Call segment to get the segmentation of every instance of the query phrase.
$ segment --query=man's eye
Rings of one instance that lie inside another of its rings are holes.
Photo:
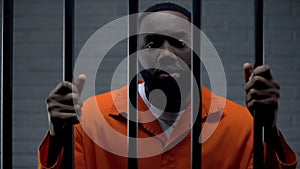
[[[154,42],[148,42],[145,46],[145,48],[153,48],[154,44]]]
[[[177,48],[182,48],[186,47],[186,44],[184,40],[179,40],[171,38],[173,39],[171,40],[170,41],[171,45],[172,45]]]
[[[163,43],[159,41],[161,40],[157,40],[155,41],[150,41],[145,44],[145,48],[159,48],[162,44]]]

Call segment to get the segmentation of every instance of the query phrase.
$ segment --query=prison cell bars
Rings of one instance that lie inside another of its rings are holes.
[[[13,71],[13,0],[3,0],[2,11],[2,60],[1,83],[1,164],[1,168],[12,168],[12,97],[13,91],[12,89],[13,83],[12,77]],[[74,40],[74,0],[65,0],[64,17],[64,74],[64,80],[68,81],[72,81],[73,62]],[[129,90],[129,95],[128,102],[132,99],[133,108],[129,111],[129,124],[128,128],[129,137],[129,155],[137,157],[137,141],[131,138],[137,138],[137,113],[135,107],[137,107],[137,78],[134,78],[135,83],[127,83],[132,85]],[[255,67],[263,64],[263,0],[255,0]],[[254,117],[254,169],[261,169],[263,164],[262,128],[260,124],[257,123],[257,118]],[[197,130],[198,129],[193,126],[192,133],[192,168],[201,168],[201,150],[201,146],[198,141],[201,130]],[[67,165],[66,168],[74,168],[73,151],[73,130],[71,127],[67,137],[69,141],[65,146],[65,161]],[[201,18],[200,12],[201,2],[196,0],[193,0],[193,24],[200,28]],[[193,73],[195,78],[200,77],[197,81],[200,93],[201,95],[200,76],[196,74],[198,69],[200,72],[200,60],[198,67],[197,57],[193,56]],[[135,75],[137,71],[137,57],[129,57],[129,75]],[[136,51],[137,47],[137,37],[129,37],[129,52],[130,54]],[[138,12],[138,0],[129,0],[129,13],[133,14]],[[137,158],[128,158],[128,167],[134,169],[138,169]],[[136,26],[132,27],[132,23],[137,26],[137,17],[133,21],[131,17],[129,24],[129,31],[137,32]],[[199,114],[196,119],[195,126],[201,126],[201,121],[198,120]],[[196,42],[198,38],[193,38],[193,44],[201,44]],[[198,148],[200,151],[193,151]],[[201,112],[201,107],[198,111]]]
[[[74,62],[73,64],[74,48],[74,0],[64,0],[64,7],[63,28],[63,76],[63,80],[66,81],[72,82],[73,78],[73,68]],[[66,129],[64,137],[64,160],[65,168],[68,169],[73,169],[74,167],[74,143],[73,126],[67,126]]]
[[[201,39],[200,37],[201,23],[201,0],[193,0],[192,9],[192,24],[196,27],[192,27],[192,52],[192,66],[192,72],[195,78],[196,82],[196,87],[191,79],[191,89],[192,103],[191,101],[192,106],[191,117],[191,123],[195,122],[193,126],[192,124],[191,140],[192,138],[191,145],[191,154],[192,158],[191,159],[192,169],[201,169],[202,167],[202,145],[200,141],[201,140],[200,135],[202,128],[202,107],[201,76],[201,63],[200,56],[199,56],[197,55],[195,51],[197,51],[199,55],[200,55],[201,51],[200,43]],[[198,104],[194,104],[197,99],[197,95],[194,93],[199,91],[199,106],[195,106],[198,105]]]
[[[2,0],[2,56],[1,69],[2,67],[1,74],[1,169],[8,168],[12,168],[12,132],[13,94],[13,0]]]
[[[138,169],[138,88],[138,80],[137,73],[138,69],[137,65],[137,54],[135,53],[137,50],[137,44],[138,40],[137,31],[137,15],[139,7],[138,0],[128,0],[129,9],[129,13],[128,30],[129,35],[128,44],[128,76],[127,74],[128,82],[128,119],[127,123],[128,141],[128,168],[133,169]]]
[[[254,67],[256,67],[264,64],[264,48],[263,27],[263,5],[264,1],[262,0],[254,0],[254,4],[255,25],[255,60]],[[254,112],[254,138],[253,142],[254,156],[254,163],[253,165],[254,169],[263,169],[263,161],[264,157],[263,144],[263,128],[257,117],[257,113],[262,113],[260,112]]]

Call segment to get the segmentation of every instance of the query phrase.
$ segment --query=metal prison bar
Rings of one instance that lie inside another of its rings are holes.
[[[262,0],[256,0],[254,1],[255,15],[255,60],[254,67],[258,66],[263,65],[264,61],[264,48],[263,27],[263,5],[264,1]],[[253,143],[254,155],[254,169],[263,169],[263,161],[264,157],[263,144],[263,128],[261,124],[259,122],[257,115],[257,113],[262,113],[260,112],[254,112],[254,139]]]
[[[130,83],[128,100],[130,100],[133,106],[130,105],[130,102],[128,102],[129,113],[128,124],[128,137],[129,135],[128,144],[128,168],[133,169],[138,169],[138,158],[133,158],[138,156],[138,143],[137,139],[138,125],[137,121],[138,117],[138,113],[136,108],[138,107],[138,103],[137,96],[138,98],[137,83],[138,83],[137,78],[134,78],[133,81],[128,83],[129,85]],[[201,98],[200,101],[200,107],[194,107],[193,110],[198,110],[196,115],[191,115],[198,118],[191,120],[193,121],[195,120],[195,124],[192,130],[192,167],[193,169],[197,169],[201,168],[201,145],[199,142],[199,138],[201,131],[201,115],[202,111],[201,106]],[[196,79],[198,88],[194,89],[200,91],[200,99],[201,97],[200,58],[194,52],[193,57],[193,73]],[[195,26],[200,29],[201,19],[201,2],[198,0],[193,0],[193,19],[192,21]],[[136,54],[129,57],[128,72],[128,81],[137,74],[137,58]],[[137,34],[137,17],[132,15],[129,19],[129,34]],[[137,51],[137,36],[133,36],[129,38],[129,55],[130,55]],[[138,5],[138,0],[129,0],[129,14],[133,14],[138,13],[139,3]],[[195,48],[200,49],[200,35],[195,29],[193,36],[197,38],[193,38],[193,49]],[[196,100],[195,98],[191,100]]]
[[[13,69],[13,0],[2,0],[2,54],[1,86],[1,169],[8,168],[12,168],[12,116],[13,110],[12,112],[13,106]]]
[[[137,68],[137,54],[135,53],[137,50],[137,44],[138,40],[137,36],[129,36],[128,53],[128,76],[127,74],[129,88],[128,95],[128,117],[127,126],[128,132],[127,130],[128,136],[128,169],[138,169],[138,98],[138,91],[137,89],[138,85]],[[138,21],[137,15],[139,7],[138,0],[128,0],[129,10],[129,35],[137,35],[137,19]],[[131,78],[133,80],[130,82]]]
[[[192,165],[192,169],[201,169],[202,167],[202,145],[200,141],[201,140],[200,135],[202,128],[202,100],[201,83],[202,85],[201,78],[201,63],[200,56],[199,56],[194,52],[193,52],[192,59],[192,71],[197,83],[197,87],[192,84],[191,93],[192,91],[192,101],[191,103],[193,108],[191,112],[191,114],[192,122],[196,121],[195,122],[192,128],[192,132],[191,137],[192,135],[191,147],[192,157],[191,161]],[[193,0],[192,5],[193,6],[192,11],[193,15],[192,16],[192,22],[194,26],[200,30],[201,30],[201,0]],[[195,30],[193,26],[192,29],[192,43],[193,41],[192,47],[193,51],[194,51],[199,51],[199,55],[201,52],[200,42],[201,40],[200,35],[200,31]],[[199,106],[200,107],[194,106],[198,104],[194,104],[197,99],[196,96],[197,96],[194,91],[199,91],[199,97],[200,95],[199,102],[200,100]]]
[[[1,146],[2,150],[1,157],[1,168],[12,168],[12,97],[13,91],[12,89],[13,83],[12,79],[13,71],[13,0],[3,0],[2,29],[2,45],[1,98]],[[73,62],[74,40],[74,0],[65,0],[64,21],[64,80],[72,81]],[[263,0],[255,0],[255,66],[263,64]],[[257,121],[255,117],[254,154],[254,165],[255,169],[261,169],[262,167],[263,154],[262,147],[262,127],[256,123]],[[201,129],[193,127],[192,132],[193,137],[192,146],[193,150],[198,149],[199,151],[192,151],[192,169],[201,168],[201,147],[198,141]],[[73,131],[71,127],[67,137],[69,141],[65,148],[65,152],[66,168],[74,168],[73,151]],[[136,110],[129,110],[129,136],[133,138],[137,138],[137,116]],[[200,28],[201,14],[200,16],[201,1],[193,0],[193,24]],[[199,89],[201,89],[200,82],[200,59],[193,54],[193,72],[196,77]],[[135,75],[137,70],[137,57],[129,57],[129,75],[131,74]],[[132,86],[129,90],[129,94],[133,96],[134,100],[132,102],[136,108],[137,106],[137,80],[136,78]],[[132,14],[137,13],[138,9],[138,0],[129,0],[129,13]],[[137,37],[129,38],[129,53],[135,52],[137,48]],[[133,155],[137,155],[137,141],[133,141],[129,139],[130,157]],[[128,168],[133,169],[138,169],[137,158],[128,158]],[[134,27],[130,26],[130,31],[136,32],[137,18],[135,18],[128,23],[133,23]],[[200,44],[199,38],[193,38],[193,45]],[[201,122],[197,118],[195,126],[201,126]],[[200,114],[196,117],[201,117]]]
[[[73,78],[73,69],[74,63],[73,59],[74,53],[74,0],[64,0],[64,4],[63,31],[63,80],[66,81],[72,82]],[[65,134],[64,142],[64,146],[65,156],[64,154],[65,167],[66,169],[70,169],[74,168],[74,143],[73,126],[67,126]]]

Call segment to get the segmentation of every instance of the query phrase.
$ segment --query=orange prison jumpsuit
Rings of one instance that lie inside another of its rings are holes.
[[[81,123],[74,126],[74,133],[75,169],[127,169],[127,140],[126,136],[127,130],[127,123],[126,119],[127,113],[127,86],[126,87],[90,98],[84,103],[82,110]],[[202,153],[202,169],[250,169],[253,165],[253,119],[246,107],[237,104],[222,97],[213,94],[207,89],[203,87],[202,92]],[[191,159],[190,108],[187,109],[178,122],[169,138],[163,132],[158,121],[153,116],[139,96],[139,99],[139,153],[140,157],[138,161],[139,169],[191,169]],[[297,164],[297,157],[281,136],[286,160],[286,164],[281,162],[272,148],[265,145],[265,168],[276,169],[295,169]],[[46,168],[48,151],[49,135],[49,131],[41,144],[38,151],[38,168]],[[63,168],[63,148],[54,166],[47,167],[55,169]],[[220,103],[225,100],[225,106]]]

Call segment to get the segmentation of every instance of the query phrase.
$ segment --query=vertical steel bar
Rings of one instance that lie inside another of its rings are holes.
[[[256,67],[262,65],[264,62],[264,48],[263,27],[263,0],[255,0],[255,5],[254,3],[255,11],[255,62],[254,66]],[[256,114],[260,112],[254,112],[254,148],[254,169],[262,169],[263,167],[264,152],[263,149],[263,128],[261,124],[259,122]]]
[[[12,168],[13,161],[12,158],[12,130],[13,96],[13,0],[2,0],[2,47],[1,84],[1,169],[8,168]]]
[[[200,56],[199,56],[194,52],[193,52],[192,63],[192,71],[197,83],[197,86],[192,85],[192,110],[192,122],[195,121],[195,122],[192,128],[192,146],[191,144],[192,152],[192,169],[201,169],[202,167],[202,145],[200,142],[200,135],[202,128],[202,108],[201,81],[201,63]],[[195,28],[201,29],[201,0],[193,0],[192,23],[197,27]],[[200,31],[198,31],[194,29],[192,29],[192,36],[193,41],[192,46],[193,51],[199,51],[200,51]],[[200,94],[200,100],[199,107],[195,106],[194,101],[198,100],[194,94],[193,93],[197,92],[198,90]]]
[[[64,20],[63,43],[63,77],[64,81],[67,81],[72,82],[73,76],[73,69],[74,41],[74,0],[65,0],[64,3]],[[64,152],[64,156],[65,168],[71,169],[74,168],[74,151],[73,126],[68,126],[64,140]]]
[[[137,37],[139,36],[130,36],[129,38],[128,51],[128,80],[129,84],[128,101],[128,168],[131,169],[138,169],[138,113],[138,93],[137,86],[138,88],[137,68],[137,57],[135,53],[137,50],[137,44],[138,40]],[[137,15],[131,15],[137,13],[139,7],[138,0],[129,0],[129,16],[130,14],[129,21],[129,35],[136,35],[137,33],[137,19],[138,21]],[[133,80],[130,82],[131,78]]]

